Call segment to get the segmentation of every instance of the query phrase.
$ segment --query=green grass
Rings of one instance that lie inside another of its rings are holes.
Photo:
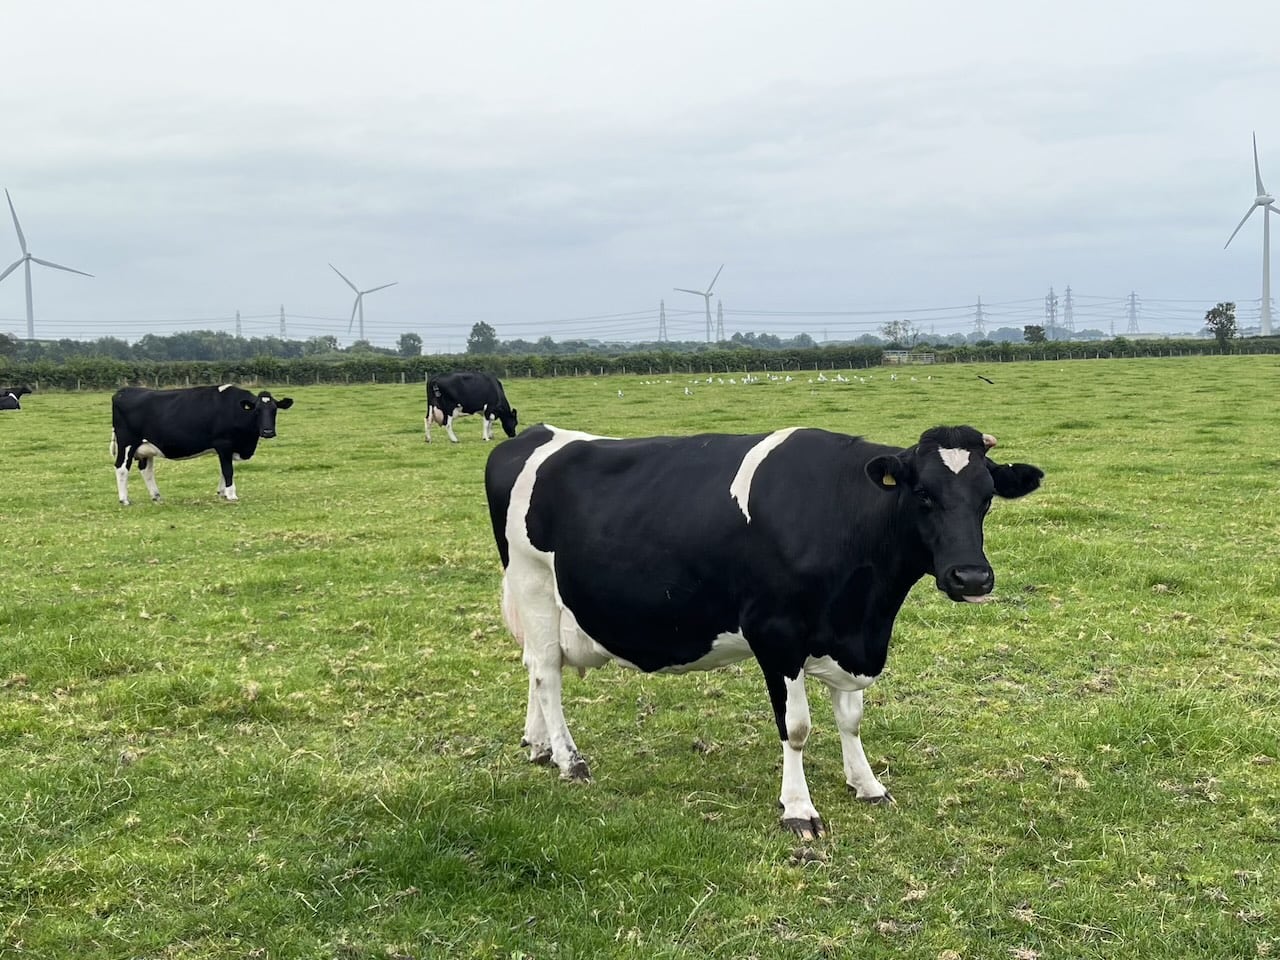
[[[900,802],[888,809],[855,804],[844,789],[835,724],[817,698],[806,769],[832,836],[804,850],[775,821],[781,757],[763,685],[755,665],[686,677],[649,677],[613,668],[566,678],[567,718],[598,779],[584,788],[523,761],[524,672],[498,612],[500,574],[483,498],[480,422],[461,420],[461,445],[423,444],[421,386],[300,387],[275,439],[236,472],[240,504],[217,502],[215,460],[158,464],[165,504],[151,505],[135,472],[133,508],[118,505],[110,459],[108,394],[38,394],[0,417],[6,481],[0,492],[5,568],[0,604],[0,954],[39,957],[405,957],[494,958],[675,957],[1243,957],[1280,955],[1280,400],[1280,368],[1271,357],[1012,364],[873,372],[867,383],[698,384],[686,398],[687,375],[508,382],[523,417],[617,436],[815,425],[905,444],[936,423],[969,423],[1000,438],[997,456],[1041,465],[1046,486],[1028,499],[997,505],[986,525],[1000,600],[980,607],[952,605],[923,582],[903,607],[886,676],[870,691],[863,735],[872,764]]]

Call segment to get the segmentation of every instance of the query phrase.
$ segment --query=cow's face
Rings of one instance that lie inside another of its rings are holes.
[[[502,427],[507,437],[511,438],[516,435],[517,421],[517,410],[513,408],[498,411],[498,416]]]
[[[1044,472],[1029,464],[996,465],[986,455],[996,440],[970,427],[938,427],[925,432],[916,446],[899,454],[875,457],[866,467],[867,474],[881,489],[895,496],[907,523],[928,552],[937,587],[955,601],[982,602],[990,597],[995,582],[994,573],[983,552],[983,521],[995,494],[1005,498],[1021,497],[1037,489]]]
[[[290,408],[294,402],[292,398],[281,398],[277,400],[267,391],[262,391],[255,397],[249,397],[241,400],[242,408],[246,413],[252,413],[256,419],[259,437],[267,439],[274,438],[276,434],[276,419],[278,410]]]

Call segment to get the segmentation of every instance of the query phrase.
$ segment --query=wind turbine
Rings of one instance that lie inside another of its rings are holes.
[[[1269,214],[1280,214],[1280,208],[1275,207],[1275,198],[1266,192],[1260,173],[1255,132],[1253,136],[1253,154],[1257,195],[1252,204],[1223,247],[1229,246],[1231,241],[1256,209],[1263,208],[1263,252],[1262,275],[1262,293],[1260,327],[1262,336],[1271,336],[1270,272],[1269,268],[1270,248]]]
[[[712,324],[710,306],[710,301],[714,284],[723,268],[723,262],[705,291],[686,288],[673,288],[677,291],[682,292],[687,292],[704,297],[705,302],[706,318],[706,339],[709,344],[712,339]]]
[[[0,274],[1,282],[20,265],[24,265],[25,277],[27,340],[34,340],[33,304],[32,295],[31,266],[32,262],[48,267],[90,277],[94,275],[33,256],[29,251],[9,193],[6,188],[5,193],[23,256],[12,264]]]
[[[352,290],[356,292],[356,296],[348,331],[349,334],[358,311],[360,321],[359,332],[359,340],[365,340],[364,329],[363,299],[364,295],[395,285],[399,282],[393,282],[364,290],[360,290],[346,277],[330,263],[331,269],[350,286]]]

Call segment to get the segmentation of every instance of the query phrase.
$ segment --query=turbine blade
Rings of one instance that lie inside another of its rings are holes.
[[[88,273],[58,264],[38,258],[34,257],[29,258],[34,262],[45,266],[74,273],[88,277],[93,277],[93,275]]]
[[[1256,131],[1253,135],[1253,154],[1255,170],[1255,176],[1257,192],[1258,197],[1266,193],[1260,174],[1260,167],[1258,157],[1256,142]]]
[[[674,290],[682,292],[688,292],[692,294],[701,295],[699,296],[705,295],[703,291],[695,290],[687,288],[673,288]]]
[[[25,258],[21,258],[12,264],[0,274],[0,281],[2,281],[20,265],[23,263]]]
[[[350,288],[358,294],[359,292],[358,288],[346,277],[330,263],[331,269],[333,269],[336,274],[345,281]]]
[[[713,288],[715,283],[723,269],[724,265],[723,262],[720,267],[717,271],[710,284],[709,284],[706,292],[709,294]]]
[[[1224,246],[1224,250],[1229,245],[1231,241],[1243,226],[1257,207],[1257,203],[1256,205],[1251,206],[1233,232]]]
[[[351,318],[349,322],[349,334],[353,323],[357,312],[360,307],[362,298],[362,294],[358,293],[356,298],[353,304],[353,308]]]
[[[6,188],[5,193],[19,241],[20,247],[25,256],[28,252],[24,235],[17,217],[11,198]]]
[[[363,291],[362,290],[362,294],[365,294],[387,288],[388,287],[396,285],[399,282],[392,282],[387,284],[386,284]]]

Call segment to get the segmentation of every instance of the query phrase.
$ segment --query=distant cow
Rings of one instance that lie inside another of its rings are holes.
[[[457,415],[480,413],[483,418],[482,440],[492,440],[492,424],[495,419],[500,421],[504,431],[508,437],[515,437],[517,422],[517,411],[509,405],[501,383],[496,376],[485,373],[458,372],[431,377],[427,384],[427,410],[424,419],[425,441],[431,442],[430,428],[433,422],[444,426],[452,443],[457,443],[458,439],[452,428],[452,421]]]
[[[983,551],[983,521],[993,497],[1018,498],[1038,488],[1043,472],[1028,464],[997,465],[986,456],[996,439],[967,426],[930,428],[908,449],[821,430],[790,428],[767,434],[607,439],[539,424],[489,454],[485,479],[494,536],[504,569],[502,609],[506,624],[522,645],[529,682],[524,738],[533,762],[555,764],[566,779],[587,780],[590,772],[567,727],[562,707],[561,668],[587,669],[614,660],[650,673],[707,670],[754,656],[761,667],[783,749],[782,824],[806,840],[826,830],[810,798],[801,758],[811,727],[804,677],[814,676],[829,688],[842,741],[844,777],[859,799],[876,802],[892,799],[869,765],[859,737],[864,691],[884,668],[894,620],[910,588],[927,573],[953,602],[988,601],[996,580]]]
[[[187,459],[212,452],[218,455],[221,470],[216,493],[230,501],[238,500],[233,479],[233,462],[252,458],[260,438],[275,438],[277,410],[291,408],[292,398],[275,399],[268,391],[253,393],[232,385],[163,390],[129,387],[119,390],[112,398],[112,447],[120,503],[128,505],[128,471],[135,458],[153,501],[160,501],[160,493],[154,477],[154,458]]]
[[[16,387],[10,387],[0,388],[0,410],[21,409],[19,398],[32,392],[28,386],[18,386]]]

